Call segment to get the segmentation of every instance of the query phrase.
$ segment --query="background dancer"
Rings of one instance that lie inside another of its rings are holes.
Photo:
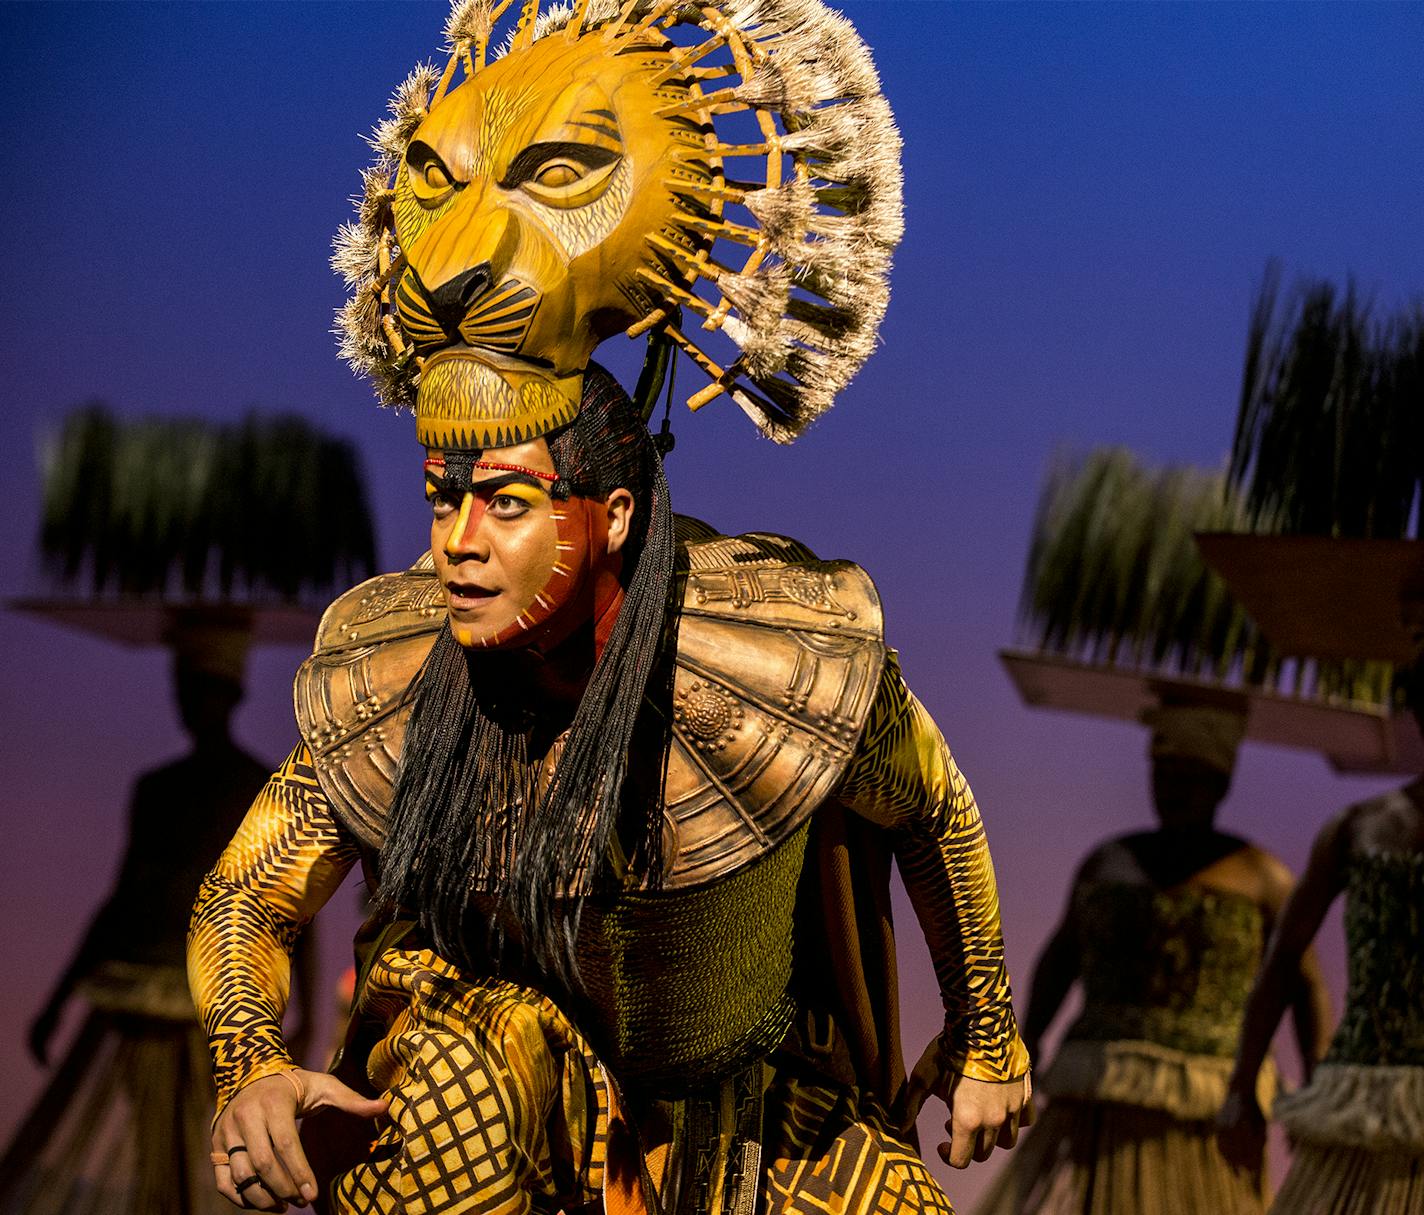
[[[76,998],[86,1006],[84,1022],[0,1160],[0,1209],[10,1215],[77,1210],[171,1213],[226,1209],[213,1193],[205,1157],[213,1108],[205,1037],[195,1015],[185,972],[186,925],[201,879],[231,837],[268,770],[233,740],[230,720],[244,693],[248,648],[312,628],[316,614],[299,606],[298,593],[322,586],[320,562],[295,570],[281,538],[255,545],[245,529],[265,509],[284,514],[294,509],[293,490],[305,479],[343,486],[350,506],[344,532],[333,528],[324,560],[343,577],[371,567],[370,523],[359,492],[359,472],[348,449],[292,419],[254,419],[232,427],[174,418],[121,424],[100,407],[72,413],[48,448],[42,552],[65,594],[11,605],[122,643],[164,646],[172,655],[173,700],[192,751],[138,778],[130,799],[124,849],[114,885],[29,1028],[27,1045],[38,1062],[46,1065],[65,1007]],[[292,1049],[304,1052],[309,1031],[314,951],[309,937],[302,942]]]
[[[1327,711],[1325,697],[1281,697],[1279,665],[1197,554],[1192,534],[1240,517],[1241,505],[1226,494],[1224,478],[1187,469],[1145,470],[1125,451],[1105,450],[1059,468],[1046,486],[1024,596],[1026,615],[1041,650],[1007,652],[1004,659],[1029,702],[1137,717],[1151,728],[1152,796],[1160,827],[1113,839],[1093,850],[1078,868],[1064,917],[1036,965],[1025,1022],[1028,1042],[1039,1044],[1075,982],[1083,984],[1083,1007],[1039,1081],[1049,1108],[979,1208],[1004,1215],[1067,1215],[1078,1212],[1263,1212],[1266,1200],[1263,1146],[1233,1161],[1218,1150],[1213,1121],[1224,1095],[1247,993],[1266,939],[1292,881],[1289,872],[1274,855],[1215,826],[1216,812],[1229,788],[1239,745],[1254,723],[1255,737],[1311,746],[1313,713]],[[1321,1050],[1330,1012],[1314,960],[1307,955],[1291,978],[1298,1040],[1307,1073]],[[1259,1061],[1249,1080],[1269,1099],[1275,1088],[1274,1068]],[[1352,711],[1330,707],[1345,722]]]
[[[1388,740],[1402,758],[1422,762],[1416,729],[1422,704],[1419,656],[1424,557],[1417,514],[1424,469],[1417,429],[1424,414],[1424,318],[1418,310],[1373,319],[1353,295],[1325,283],[1306,283],[1280,308],[1271,278],[1258,302],[1232,464],[1254,523],[1289,535],[1211,537],[1204,547],[1275,643],[1307,664],[1345,661],[1375,672],[1398,665]],[[1424,937],[1424,778],[1347,808],[1318,832],[1304,876],[1286,904],[1251,997],[1228,1101],[1220,1115],[1226,1146],[1235,1153],[1250,1152],[1264,1135],[1263,1110],[1243,1078],[1264,1054],[1289,995],[1290,973],[1317,934],[1330,904],[1343,893],[1349,974],[1345,1010],[1325,1058],[1307,1086],[1276,1101],[1273,1116],[1287,1129],[1294,1151],[1292,1166],[1271,1210],[1278,1215],[1416,1215],[1424,1209],[1424,989],[1419,960]]]

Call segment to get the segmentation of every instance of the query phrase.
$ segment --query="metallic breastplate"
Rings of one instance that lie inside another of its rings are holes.
[[[796,541],[763,533],[721,538],[680,520],[685,567],[671,714],[673,735],[664,790],[669,870],[663,888],[695,887],[728,876],[788,839],[833,789],[850,759],[874,698],[884,657],[879,599],[866,573],[850,562],[822,562]],[[323,618],[314,652],[298,673],[295,695],[298,724],[334,813],[367,848],[379,849],[409,709],[408,689],[444,621],[443,599],[428,554],[408,571],[371,580],[336,601]]]

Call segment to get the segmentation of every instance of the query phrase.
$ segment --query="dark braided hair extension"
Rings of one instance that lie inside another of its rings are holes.
[[[575,988],[579,978],[574,946],[585,898],[596,890],[616,830],[647,884],[657,887],[662,869],[661,767],[653,781],[625,782],[636,726],[641,742],[653,717],[654,761],[662,762],[667,744],[665,717],[643,710],[651,675],[670,682],[670,596],[674,561],[673,523],[662,465],[649,432],[615,380],[591,364],[578,417],[548,439],[555,469],[573,494],[601,499],[618,487],[634,496],[633,530],[624,549],[622,606],[576,711],[546,790],[537,797],[528,746],[535,723],[526,653],[466,650],[443,628],[417,682],[380,863],[379,909],[412,915],[438,954],[472,972],[509,952],[505,928],[512,925],[524,947],[520,962]],[[497,911],[488,917],[471,906],[477,894],[493,895]],[[625,786],[639,786],[642,804],[625,805]]]

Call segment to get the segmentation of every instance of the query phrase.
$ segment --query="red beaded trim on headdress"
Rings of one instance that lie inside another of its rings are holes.
[[[552,483],[559,480],[559,474],[540,471],[524,466],[504,463],[481,461],[476,461],[474,467],[487,470],[506,471],[521,473]]]
[[[472,467],[493,471],[506,471],[519,473],[552,483],[556,482],[560,479],[558,474],[540,471],[524,466],[504,463],[483,461],[475,461]],[[443,458],[427,458],[424,463],[425,468],[445,467],[446,463]]]

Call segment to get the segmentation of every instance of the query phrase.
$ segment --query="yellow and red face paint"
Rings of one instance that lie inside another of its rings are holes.
[[[446,553],[453,558],[470,549],[493,500],[503,495],[517,498],[536,508],[549,503],[548,521],[553,524],[554,536],[547,563],[522,585],[505,589],[516,597],[517,613],[511,621],[482,632],[476,624],[460,621],[452,614],[451,627],[457,641],[468,648],[536,647],[550,640],[551,632],[560,639],[581,621],[567,618],[567,611],[580,612],[582,617],[602,616],[618,589],[616,578],[597,578],[599,558],[607,554],[608,530],[606,513],[601,502],[579,496],[555,497],[561,479],[555,474],[521,465],[481,460],[470,461],[465,469],[508,474],[479,481],[470,480],[464,469],[454,470],[452,477],[441,476],[448,461],[435,457],[425,461],[428,487],[436,492],[461,495],[457,515],[446,540]]]

